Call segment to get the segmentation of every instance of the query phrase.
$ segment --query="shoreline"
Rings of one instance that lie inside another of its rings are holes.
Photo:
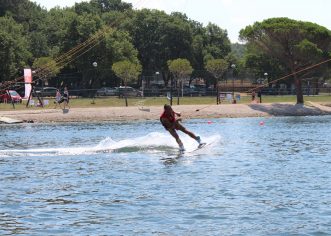
[[[118,121],[129,121],[158,120],[163,110],[163,106],[157,106],[143,107],[133,106],[131,107],[108,107],[86,108],[72,108],[67,110],[57,109],[50,109],[40,108],[40,110],[23,110],[1,111],[0,116],[12,119],[33,123],[76,122],[95,122]],[[317,103],[307,102],[308,105],[298,105],[291,103],[278,103],[246,104],[231,104],[209,105],[173,105],[174,110],[182,113],[183,119],[233,118],[256,117],[287,116],[308,116],[331,115],[331,107],[325,106]]]

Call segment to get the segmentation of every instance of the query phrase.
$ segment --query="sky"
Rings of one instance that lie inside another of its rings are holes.
[[[176,11],[184,13],[191,19],[200,22],[205,26],[210,22],[216,24],[221,28],[227,30],[231,43],[239,42],[239,31],[249,25],[251,25],[255,22],[274,17],[287,17],[295,20],[308,21],[321,25],[331,30],[331,0],[123,0],[132,4],[134,9],[139,9],[146,8],[162,10],[168,13]],[[31,0],[48,9],[57,6],[63,7],[68,6],[73,6],[75,2],[82,2],[82,0]]]

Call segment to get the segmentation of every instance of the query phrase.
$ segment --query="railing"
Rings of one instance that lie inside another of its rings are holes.
[[[216,96],[216,89],[183,89],[183,96],[187,97],[208,96]],[[69,89],[69,93],[70,97],[84,97],[88,98],[97,97],[97,89]],[[261,88],[263,95],[296,95],[296,89],[289,89]],[[143,90],[143,97],[163,97],[167,96],[170,92],[170,88],[158,89],[157,88],[151,89],[147,88]],[[315,88],[303,87],[302,89],[303,95],[313,96],[322,94],[331,96],[331,88]],[[234,89],[231,87],[220,87],[219,92],[228,93],[232,92],[237,93],[245,93],[250,94],[255,87],[248,86],[250,87],[244,86],[246,87],[235,87]],[[178,96],[177,95],[177,89],[173,89],[172,92],[174,97]],[[182,90],[179,90],[179,95],[182,96]],[[257,88],[255,92],[260,91]],[[55,98],[55,93],[54,96],[50,96]],[[116,94],[115,96],[120,96]]]

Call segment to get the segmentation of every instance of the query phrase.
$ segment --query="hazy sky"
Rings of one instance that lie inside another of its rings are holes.
[[[331,0],[125,0],[123,1],[132,3],[135,9],[148,8],[163,10],[169,13],[176,11],[183,12],[191,19],[203,23],[205,26],[209,22],[215,23],[223,29],[226,29],[231,42],[238,42],[238,36],[240,29],[257,21],[261,21],[268,18],[275,17],[287,17],[293,19],[313,22],[326,27],[331,30]],[[32,0],[49,9],[55,6],[72,6],[76,2],[80,2],[83,0]]]

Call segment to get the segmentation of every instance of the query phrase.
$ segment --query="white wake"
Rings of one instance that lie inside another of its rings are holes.
[[[116,141],[109,137],[106,138],[94,146],[66,147],[49,148],[27,149],[18,149],[0,150],[0,157],[27,156],[45,156],[80,155],[95,154],[100,153],[123,152],[166,152],[170,150],[174,151],[178,150],[178,146],[174,138],[170,134],[166,133],[153,132],[141,137],[124,139],[122,140]],[[180,137],[184,145],[187,152],[194,151],[198,145],[196,141],[184,134],[180,134]],[[208,148],[210,148],[220,142],[222,136],[218,135],[214,135],[207,137],[201,137],[203,142],[209,143]]]

